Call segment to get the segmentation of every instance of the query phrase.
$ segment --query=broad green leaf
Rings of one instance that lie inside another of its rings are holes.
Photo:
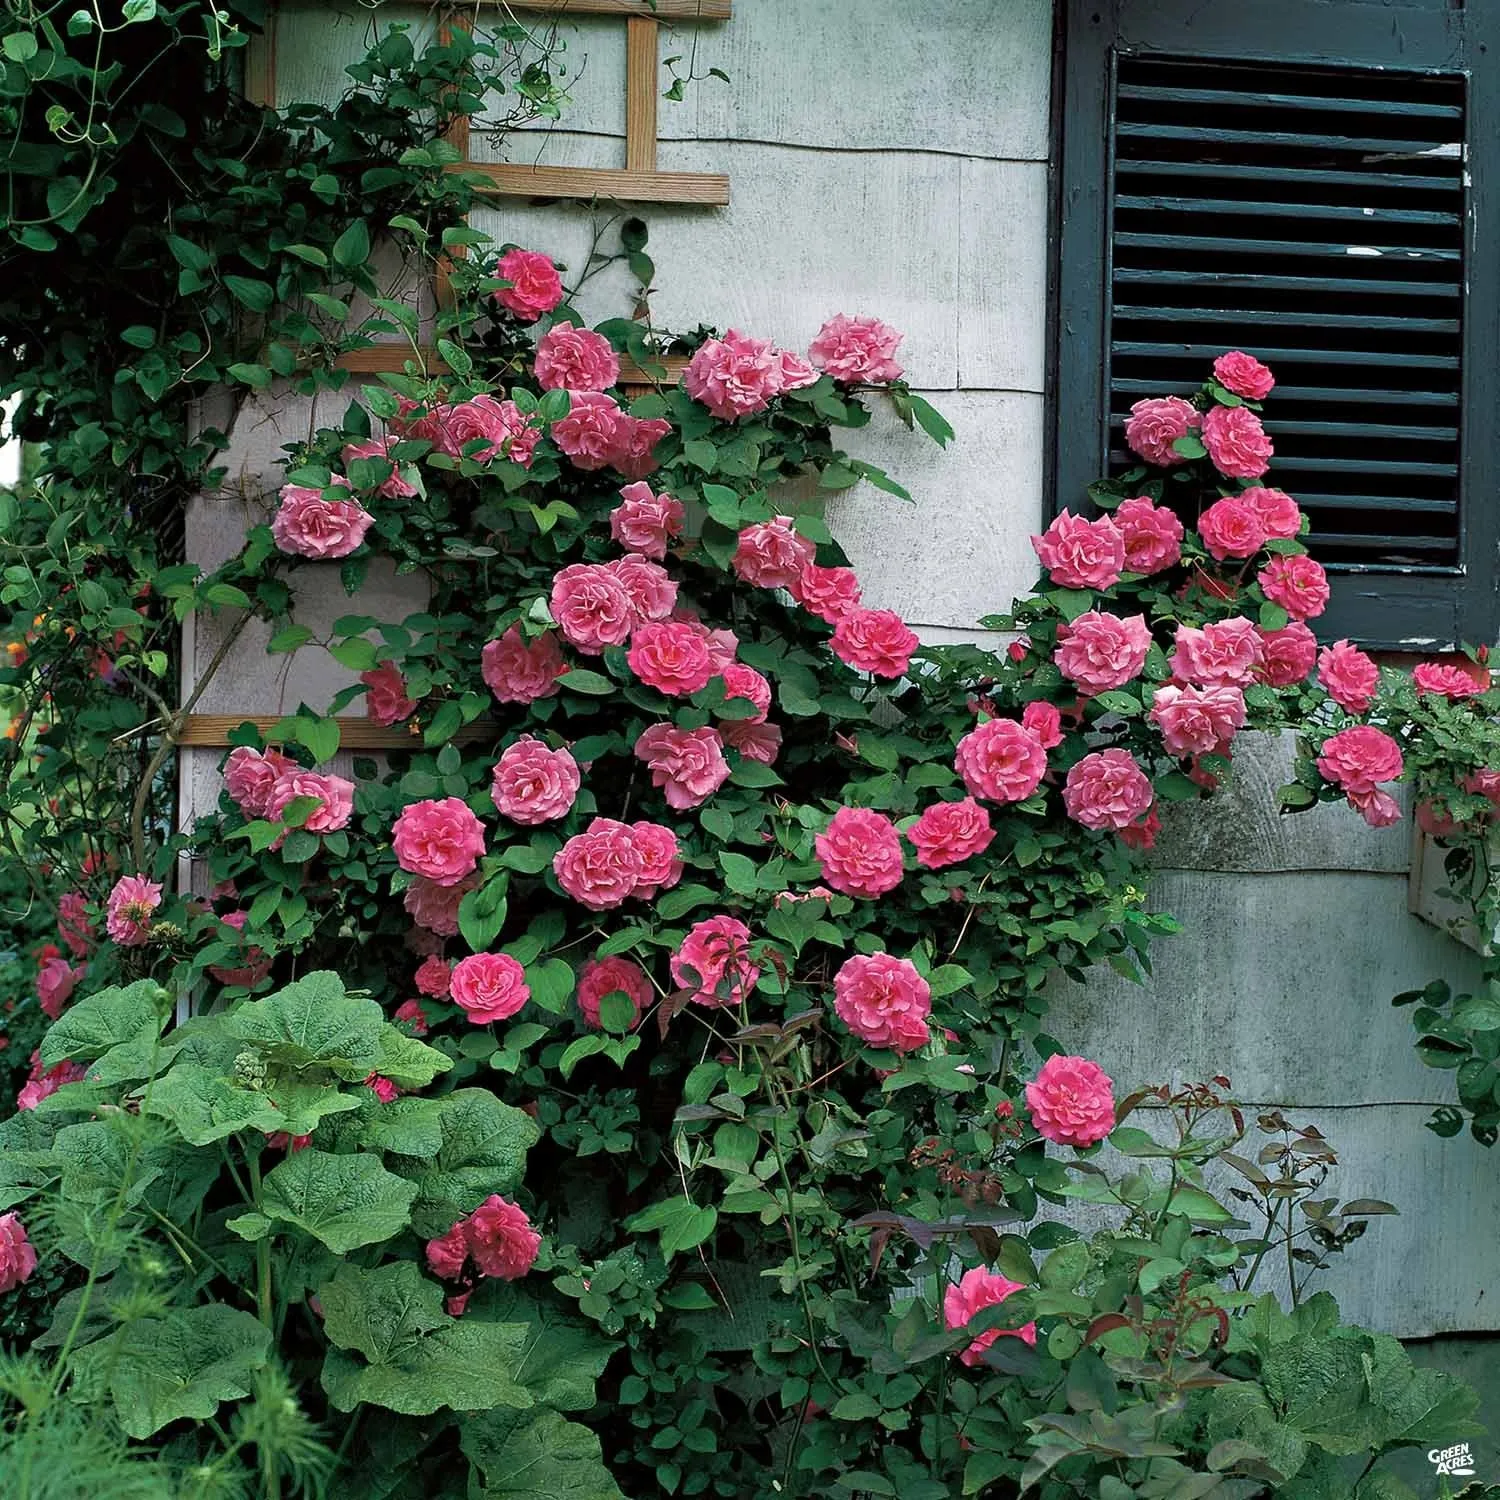
[[[408,1035],[392,1024],[387,1023],[382,1026],[378,1036],[379,1053],[371,1070],[405,1088],[425,1088],[438,1075],[452,1068],[452,1060],[444,1054]]]
[[[360,1081],[374,1070],[381,1055],[381,1030],[386,1021],[377,1002],[348,996],[339,977],[330,971],[316,971],[290,984],[266,999],[244,1003],[226,1019],[225,1026],[232,1035],[252,1044],[275,1064],[297,1068],[323,1065],[349,1081]]]
[[[407,1226],[416,1189],[412,1183],[386,1170],[372,1154],[337,1156],[310,1148],[294,1153],[268,1174],[262,1185],[260,1210],[269,1216],[302,1229],[339,1255],[390,1238]]]
[[[491,1413],[462,1423],[459,1437],[464,1452],[485,1475],[484,1496],[516,1500],[622,1500],[621,1492],[603,1463],[599,1440],[589,1429],[548,1410],[532,1414]]]
[[[411,1339],[446,1326],[451,1321],[443,1310],[443,1289],[409,1260],[398,1260],[367,1270],[347,1262],[340,1265],[332,1280],[318,1288],[318,1298],[323,1311],[325,1331],[330,1341],[340,1349],[356,1351],[375,1364],[389,1360]]]
[[[120,1424],[132,1438],[146,1439],[174,1420],[206,1421],[214,1417],[221,1402],[249,1395],[256,1371],[267,1362],[272,1332],[247,1312],[219,1303],[169,1312],[163,1318],[137,1318],[123,1325],[115,1335],[88,1346],[76,1356],[90,1379],[106,1380]]]
[[[102,1082],[110,1083],[147,1077],[152,1070],[151,1060],[168,1014],[169,994],[153,981],[143,979],[123,988],[106,988],[75,1003],[50,1029],[41,1043],[41,1059],[48,1068],[68,1059],[91,1063],[89,1072]]]
[[[358,1141],[369,1149],[420,1157],[435,1155],[442,1147],[441,1123],[443,1100],[416,1098],[399,1098],[387,1103],[367,1106],[368,1118],[360,1123]]]
[[[242,1130],[253,1129],[267,1135],[282,1132],[295,1135],[310,1133],[325,1115],[357,1109],[363,1101],[358,1094],[341,1090],[332,1081],[287,1079],[277,1080],[264,1089],[249,1087],[230,1074],[194,1063],[179,1063],[152,1085],[146,1108],[148,1113],[170,1120],[186,1140],[199,1147],[225,1138]]]
[[[521,1362],[512,1373],[531,1393],[537,1404],[562,1410],[586,1410],[597,1403],[595,1386],[616,1346],[601,1336],[597,1329],[566,1318],[553,1307],[536,1301],[519,1285],[487,1280],[468,1308],[466,1317],[475,1313],[497,1323],[525,1325],[529,1331]]]
[[[504,1103],[485,1089],[459,1089],[442,1100],[442,1146],[432,1157],[392,1156],[388,1165],[417,1188],[412,1208],[413,1226],[420,1235],[439,1235],[493,1193],[511,1194],[521,1179],[527,1151],[540,1137],[540,1129],[527,1113]]]

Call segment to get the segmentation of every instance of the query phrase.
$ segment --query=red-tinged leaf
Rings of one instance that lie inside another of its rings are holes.
[[[1121,1328],[1131,1327],[1131,1320],[1120,1313],[1108,1313],[1095,1318],[1086,1332],[1083,1341],[1086,1346],[1105,1334]]]

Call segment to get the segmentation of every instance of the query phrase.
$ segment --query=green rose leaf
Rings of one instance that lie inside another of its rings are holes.
[[[301,1228],[339,1255],[390,1238],[407,1226],[417,1187],[383,1168],[374,1156],[365,1154],[337,1156],[314,1149],[297,1151],[267,1175],[263,1183],[261,1209],[267,1216]]]
[[[439,1235],[492,1194],[511,1194],[522,1177],[527,1150],[540,1138],[540,1130],[531,1117],[482,1089],[459,1089],[442,1100],[441,1147],[433,1156],[391,1156],[389,1166],[414,1185],[416,1197],[412,1205],[412,1226],[423,1236]]]
[[[257,1047],[273,1063],[294,1068],[325,1066],[349,1081],[360,1081],[374,1071],[381,1057],[381,1032],[386,1020],[376,1001],[348,996],[339,977],[330,971],[318,971],[299,979],[266,999],[244,1003],[224,1022],[230,1034]]]
[[[91,1376],[106,1381],[121,1425],[132,1438],[146,1439],[174,1420],[211,1420],[221,1402],[249,1395],[256,1371],[266,1363],[272,1332],[248,1313],[221,1303],[174,1311],[162,1318],[137,1318],[123,1325],[115,1335],[86,1347],[77,1357]]]
[[[492,1413],[463,1423],[460,1440],[463,1451],[485,1475],[484,1494],[488,1497],[507,1497],[511,1500],[621,1500],[621,1492],[604,1465],[598,1439],[587,1428],[550,1410],[531,1415]]]
[[[109,1084],[146,1077],[152,1072],[151,1059],[167,1016],[168,993],[151,980],[141,980],[123,988],[110,987],[78,1001],[49,1029],[41,1044],[42,1063],[49,1068],[67,1059],[91,1063],[90,1074]]]

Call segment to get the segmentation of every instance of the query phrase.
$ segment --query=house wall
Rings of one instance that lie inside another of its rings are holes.
[[[881,413],[849,446],[897,475],[918,499],[914,508],[865,489],[838,500],[831,521],[863,577],[867,602],[901,611],[930,641],[973,637],[977,617],[1003,609],[1036,575],[1027,538],[1042,522],[1051,0],[737,0],[731,23],[663,37],[663,48],[731,76],[692,84],[683,105],[661,104],[662,169],[728,172],[732,201],[727,210],[645,207],[658,274],[654,317],[661,326],[732,325],[801,348],[834,311],[874,313],[904,330],[909,377],[953,421],[958,437],[944,453]],[[1467,1139],[1443,1142],[1422,1127],[1433,1105],[1450,1097],[1450,1080],[1416,1062],[1407,1013],[1390,1009],[1389,996],[1439,975],[1466,982],[1472,955],[1406,912],[1407,828],[1375,832],[1342,808],[1282,820],[1273,812],[1287,747],[1265,740],[1242,751],[1237,785],[1214,805],[1175,816],[1163,840],[1150,901],[1183,919],[1185,934],[1159,944],[1154,979],[1139,988],[1108,974],[1056,989],[1050,1027],[1068,1046],[1100,1059],[1124,1087],[1229,1074],[1242,1100],[1287,1107],[1331,1136],[1345,1164],[1328,1191],[1396,1201],[1401,1217],[1376,1221],[1329,1282],[1350,1318],[1408,1336],[1499,1327],[1500,1158]],[[564,27],[578,81],[565,129],[515,134],[503,148],[511,162],[623,165],[623,27],[604,20]],[[278,446],[343,409],[342,395],[322,413],[270,400],[253,403],[238,421],[226,492],[202,499],[189,521],[192,555],[210,565],[238,545],[246,514],[271,493]],[[276,58],[280,101],[336,97],[343,63],[363,53],[373,27],[403,13],[303,4],[284,7]],[[310,647],[289,664],[247,640],[200,709],[271,713],[330,696],[348,675]],[[585,205],[504,203],[475,217],[495,238],[537,246],[578,270],[600,215]],[[593,321],[629,310],[627,278],[615,268],[589,282],[578,301]],[[214,805],[217,755],[193,751],[184,770],[187,809]],[[303,597],[329,619],[347,611],[334,569],[304,568]],[[185,689],[212,652],[222,624],[199,620],[187,642]],[[421,605],[415,581],[380,578],[380,601],[396,615]],[[482,159],[495,148],[477,131],[472,154]]]

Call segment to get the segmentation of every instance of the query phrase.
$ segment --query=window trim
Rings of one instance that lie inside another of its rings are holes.
[[[1106,470],[1109,434],[1106,380],[1112,267],[1109,227],[1116,57],[1121,51],[1179,57],[1466,74],[1469,186],[1466,210],[1460,425],[1460,560],[1457,569],[1429,570],[1376,565],[1333,571],[1330,609],[1316,624],[1321,636],[1350,638],[1380,649],[1430,649],[1494,641],[1500,625],[1500,441],[1492,415],[1500,403],[1500,238],[1485,243],[1478,226],[1500,222],[1500,5],[1486,2],[1452,10],[1446,0],[1411,0],[1397,5],[1350,0],[1257,0],[1253,6],[1212,6],[1197,0],[1059,0],[1054,134],[1053,263],[1048,376],[1047,513],[1086,507],[1086,487]]]

